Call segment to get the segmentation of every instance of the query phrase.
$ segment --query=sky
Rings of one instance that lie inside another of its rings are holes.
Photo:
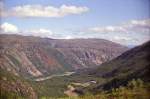
[[[129,46],[130,45],[138,45],[144,43],[150,39],[150,0],[0,0],[0,13],[1,19],[0,26],[1,34],[16,34],[28,36],[28,35],[60,39],[88,38],[96,38],[105,39],[125,45]]]

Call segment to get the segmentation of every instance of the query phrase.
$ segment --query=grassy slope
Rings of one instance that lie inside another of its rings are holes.
[[[21,77],[14,75],[11,73],[5,71],[1,69],[0,70],[0,82],[1,86],[0,97],[2,99],[27,99],[25,98],[34,99],[32,98],[36,99],[37,97],[37,96],[31,85],[30,86],[29,81],[26,80]]]

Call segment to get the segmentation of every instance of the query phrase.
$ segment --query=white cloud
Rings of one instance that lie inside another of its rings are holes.
[[[59,33],[60,32],[55,33],[49,29],[42,28],[42,27],[38,29],[30,29],[22,30],[18,29],[18,27],[12,24],[6,22],[2,24],[1,24],[0,28],[4,33],[11,34],[15,34],[35,36],[46,37],[53,38],[64,39],[81,38],[100,38],[109,40],[115,42],[125,45],[138,45],[143,43],[149,40],[150,40],[150,19],[146,19],[148,20],[134,20],[124,23],[120,25],[115,26],[97,27],[91,28],[87,30],[89,31],[84,31],[85,29],[84,30],[79,32],[80,31],[69,31],[71,32],[66,31]]]
[[[116,32],[127,32],[126,29],[120,26],[108,26],[104,27],[97,27],[89,28],[88,31],[93,32],[103,33]]]
[[[4,23],[3,23],[0,27],[1,32],[10,33],[15,33],[19,32],[18,28],[14,25],[6,22]]]
[[[34,5],[25,5],[21,6],[16,6],[10,9],[6,10],[3,11],[4,14],[2,15],[5,17],[11,16],[20,17],[63,17],[68,15],[77,14],[81,14],[87,12],[89,9],[87,7],[83,7],[70,5],[63,5],[57,8],[57,7],[50,6]]]
[[[104,33],[108,33],[112,32],[116,33],[114,32],[127,33],[131,33],[135,32],[140,33],[149,33],[150,31],[150,19],[146,19],[148,20],[132,20],[126,23],[124,23],[120,25],[112,26],[98,27],[89,28],[88,30],[89,32]]]
[[[101,38],[113,41],[119,43],[126,45],[138,45],[143,43],[149,40],[150,40],[150,19],[147,19],[143,20],[133,20],[123,23],[119,25],[109,26],[100,27],[100,26],[89,28],[88,28],[81,30],[84,34],[85,35],[90,35],[91,37],[100,38]]]
[[[146,27],[149,27],[150,29],[150,19],[146,19],[148,20],[132,20],[127,24],[131,26]]]
[[[36,29],[21,30],[18,29],[18,27],[12,24],[6,22],[0,25],[0,29],[1,33],[6,34],[17,34],[27,36],[35,36],[46,37],[50,37],[54,34],[53,33],[51,30],[42,28]]]
[[[144,35],[140,36],[141,35],[135,35],[131,36],[133,35],[127,35],[123,36],[113,35],[115,36],[111,36],[113,37],[109,39],[109,40],[125,45],[139,45],[149,40],[150,38],[148,36]]]
[[[124,41],[131,40],[131,38],[122,36],[114,36],[113,38],[114,40],[118,40],[119,41],[120,40]]]
[[[65,36],[64,39],[73,39],[73,37],[69,35],[67,36]]]
[[[25,31],[23,31],[24,34],[29,35],[35,36],[46,37],[51,37],[53,34],[54,33],[50,30],[42,28],[38,29],[32,29]]]
[[[60,12],[60,16],[64,16],[70,14],[80,14],[84,12],[87,12],[89,9],[86,7],[81,7],[71,6],[63,5],[60,7],[60,11],[58,12]]]

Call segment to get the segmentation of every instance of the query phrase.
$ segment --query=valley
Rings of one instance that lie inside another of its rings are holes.
[[[150,99],[150,20],[150,0],[0,0],[0,99]]]
[[[135,90],[139,90],[141,96],[144,99],[148,99],[149,95],[147,93],[150,88],[149,83],[150,80],[148,76],[150,70],[149,66],[150,66],[149,58],[150,42],[147,42],[139,46],[129,49],[126,47],[107,41],[91,39],[87,39],[90,43],[91,41],[91,45],[86,45],[87,40],[81,40],[78,41],[74,40],[62,40],[62,41],[43,38],[31,37],[27,37],[16,35],[2,35],[0,42],[1,49],[0,50],[1,55],[0,62],[0,68],[1,72],[0,83],[4,86],[0,89],[2,90],[1,97],[8,99],[16,97],[26,99],[69,99],[82,99],[83,96],[86,99],[95,99],[94,96],[99,98],[106,97],[103,99],[120,97],[119,95],[125,95],[118,92],[117,90],[127,93],[129,97],[135,97],[131,99],[136,99],[137,94]],[[107,46],[99,47],[95,46],[98,44],[102,44],[105,42]],[[134,91],[136,95],[129,95]],[[128,83],[132,85],[133,87],[129,87]],[[96,53],[103,53],[104,53],[99,55]],[[133,83],[138,83],[134,86]],[[141,89],[136,89],[136,86]],[[119,52],[121,54],[115,54]],[[83,45],[82,46],[81,42],[82,41]],[[116,96],[113,94],[115,92]],[[7,40],[7,42],[4,41]]]

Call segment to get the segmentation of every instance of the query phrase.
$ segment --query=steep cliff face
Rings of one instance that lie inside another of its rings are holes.
[[[106,40],[98,39],[80,39],[66,40],[60,39],[62,40],[54,39],[42,38],[34,37],[30,37],[14,35],[0,35],[0,68],[13,72],[16,75],[20,74],[25,76],[28,77],[36,77],[48,75],[50,74],[73,70],[87,68],[91,68],[99,65],[102,63],[112,59],[113,58],[119,55],[128,49],[128,48],[124,47],[120,45]]]
[[[149,62],[150,54],[149,52],[150,48],[150,41],[149,41],[145,43],[144,44],[131,49],[132,50],[129,50],[122,54],[116,58],[108,62],[104,63],[90,72],[88,72],[96,76],[100,76],[107,77],[107,78],[115,76],[115,77],[123,75],[125,76],[127,73],[127,75],[131,73],[131,74],[137,72],[138,72],[138,74],[134,76],[137,76],[141,74],[142,75],[146,71],[149,71],[150,61]],[[147,67],[147,70],[146,69]]]
[[[140,79],[144,81],[149,83],[150,81],[149,75],[150,71],[150,51],[150,41],[149,41],[145,43],[144,44],[131,49],[132,50],[127,51],[116,58],[108,62],[104,63],[98,67],[95,68],[95,69],[87,71],[83,73],[82,74],[87,75],[89,75],[93,77],[101,77],[109,80],[105,82],[105,83],[101,85],[101,84],[94,89],[94,91],[103,89],[105,90],[109,90],[113,88],[126,85],[128,82],[129,81],[133,79]],[[78,76],[81,76],[81,74],[80,75]]]
[[[127,48],[120,45],[106,40],[98,39],[74,39],[72,40],[53,40],[53,46],[59,50],[71,64],[75,69],[78,69],[92,67],[102,64],[102,63],[112,59],[113,58],[119,55],[126,50],[127,50]]]

